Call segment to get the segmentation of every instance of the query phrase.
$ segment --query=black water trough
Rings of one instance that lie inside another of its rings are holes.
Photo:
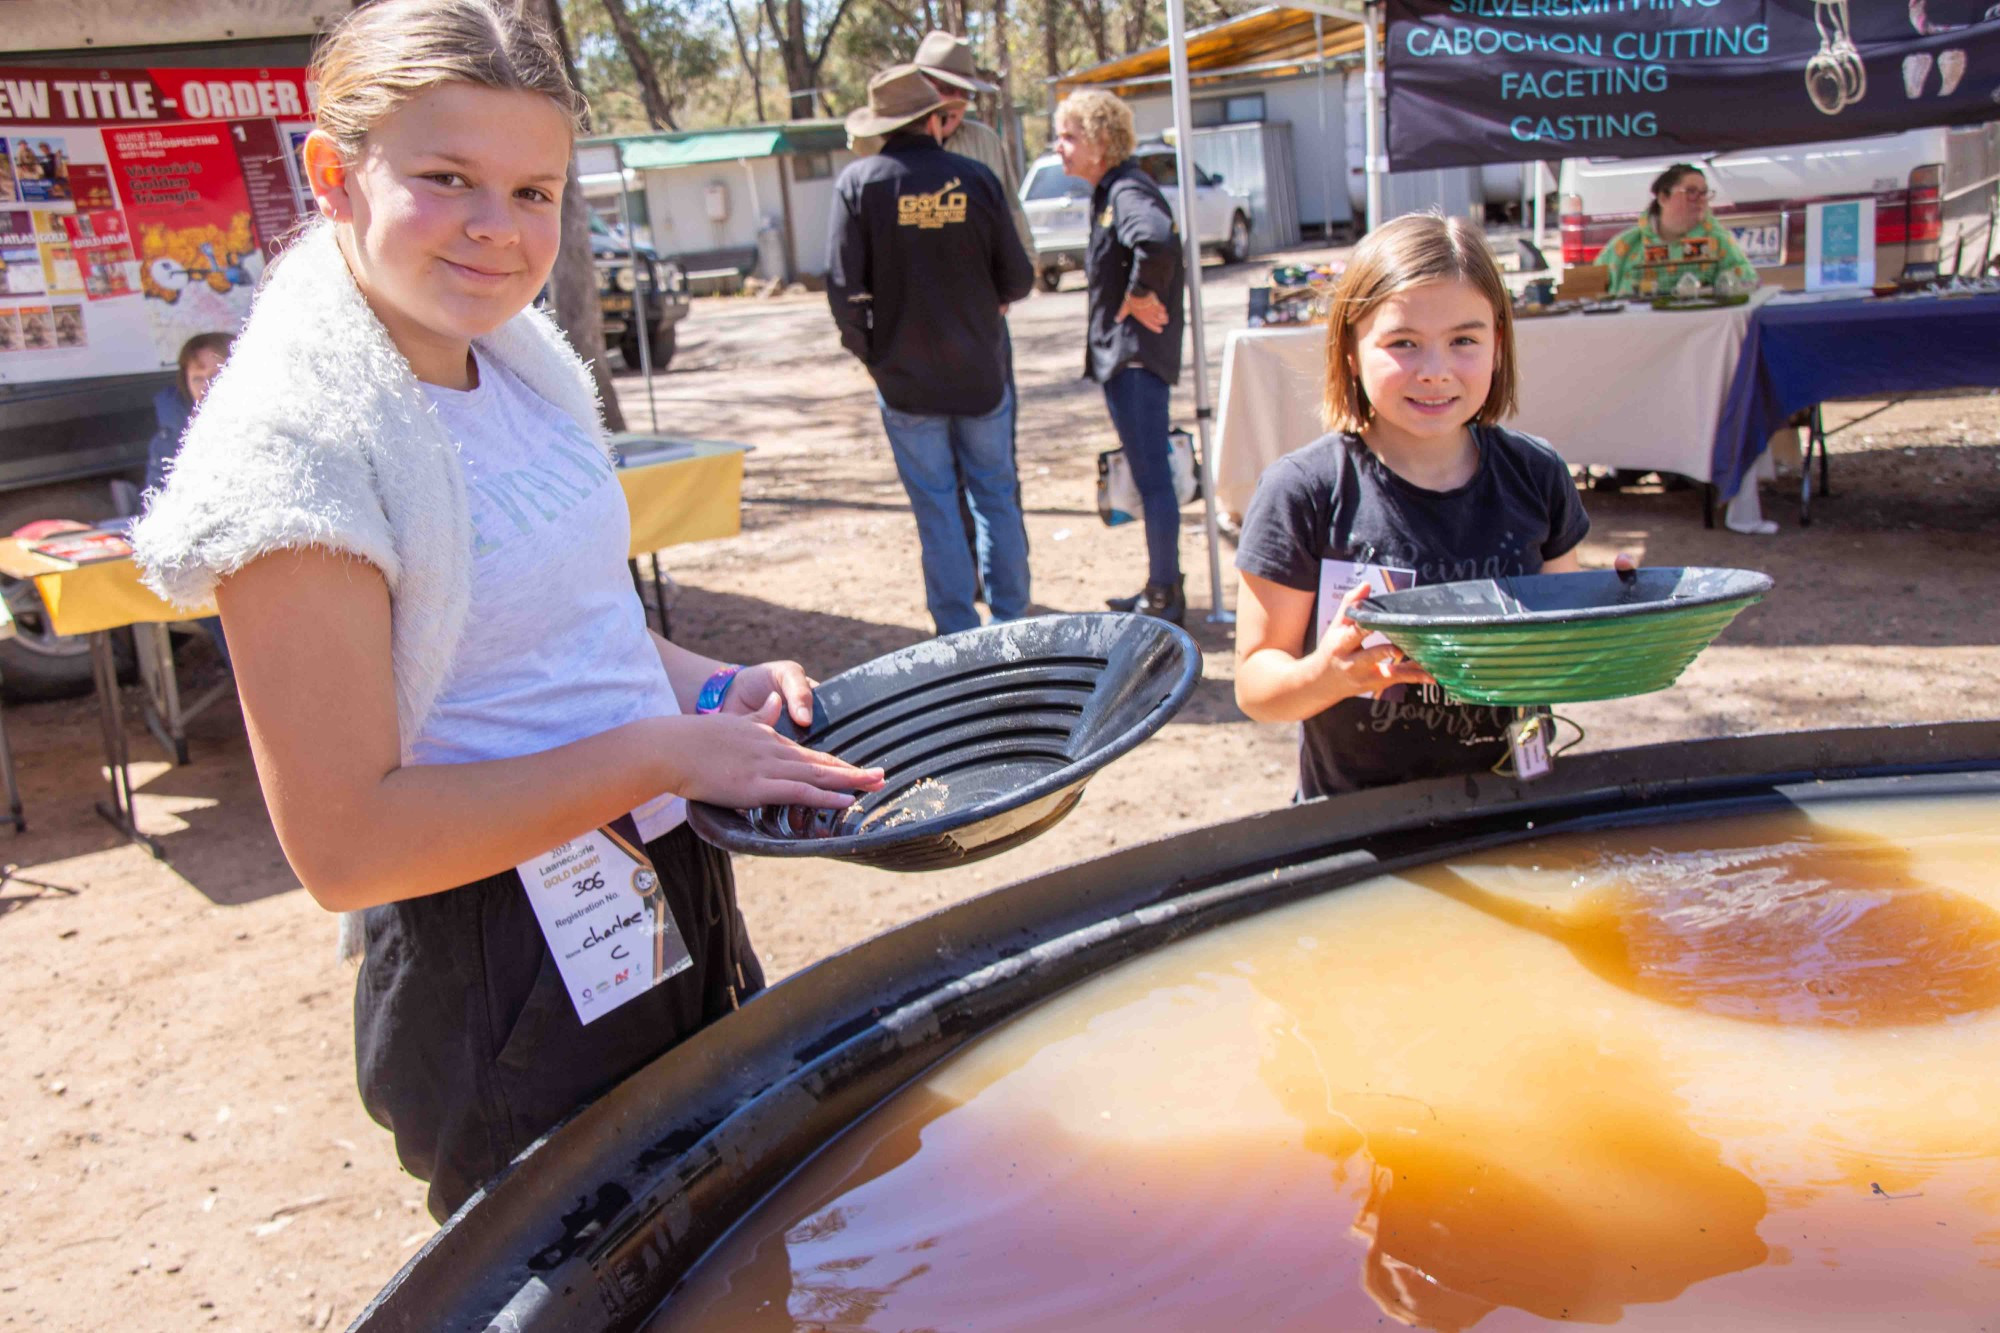
[[[499,1329],[514,1333],[594,1333],[638,1327],[717,1240],[802,1162],[896,1089],[979,1035],[1072,984],[1181,937],[1386,872],[1548,834],[1703,819],[1857,797],[2000,792],[2000,722],[1987,721],[1758,736],[1610,751],[1565,760],[1552,776],[1528,787],[1488,775],[1411,784],[1291,807],[1191,831],[1023,881],[888,932],[799,973],[656,1061],[533,1147],[438,1232],[352,1325],[366,1333]]]

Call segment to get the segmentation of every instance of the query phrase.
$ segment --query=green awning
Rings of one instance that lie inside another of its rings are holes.
[[[772,156],[781,151],[785,140],[782,132],[775,129],[760,128],[699,135],[676,139],[650,136],[624,142],[623,159],[627,168],[640,169],[667,168]]]
[[[617,136],[625,167],[639,170],[669,168],[774,156],[785,153],[826,151],[845,146],[845,131],[838,121],[806,121],[783,124],[637,135]],[[592,142],[610,142],[614,139],[600,139]]]

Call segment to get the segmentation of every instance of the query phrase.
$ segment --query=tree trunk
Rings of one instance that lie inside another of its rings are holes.
[[[1058,0],[1043,0],[1042,16],[1045,73],[1050,79],[1058,76],[1062,70],[1060,54],[1059,25],[1061,14]],[[1055,133],[1052,98],[1050,109],[1050,122],[1049,131],[1051,146]]]
[[[1150,44],[1147,39],[1148,0],[1129,0],[1125,16],[1124,49],[1126,54],[1130,54]],[[605,0],[608,6],[614,0]]]
[[[813,118],[815,103],[823,97],[817,86],[819,72],[824,62],[833,37],[850,6],[852,0],[840,0],[815,39],[808,31],[808,18],[804,0],[785,0],[782,17],[774,0],[762,0],[765,15],[778,41],[786,76],[789,102],[788,116],[793,119]]]
[[[634,72],[644,110],[653,129],[678,129],[671,107],[661,85],[657,69],[632,20],[624,0],[601,0],[621,48]]]
[[[1105,0],[1092,0],[1081,7],[1085,24],[1091,39],[1097,63],[1108,61],[1111,57],[1107,31],[1107,17],[1105,11]]]
[[[751,82],[754,109],[757,121],[762,123],[766,118],[761,83],[762,29],[762,16],[758,13],[758,52],[754,61],[750,53],[733,0],[729,0],[725,5],[740,62]]]
[[[627,427],[606,364],[601,307],[588,231],[588,206],[581,191],[574,151],[568,166],[562,204],[561,246],[551,278],[556,320],[579,355],[591,366],[598,390],[608,431],[623,432]],[[525,0],[524,7],[531,14],[537,10],[560,44],[573,83],[576,79],[574,59],[557,0]]]
[[[806,17],[804,0],[786,0],[787,29],[785,47],[790,105],[788,115],[791,120],[813,118],[816,95],[814,72],[810,63],[806,35]]]
[[[1008,24],[1008,0],[993,0],[992,8],[994,40],[996,53],[995,68],[999,85],[998,130],[1002,137],[1004,154],[1007,160],[1014,163],[1017,178],[1025,175],[1025,164],[1017,159],[1017,143],[1020,136],[1014,131],[1015,109],[1011,89],[1011,57]]]

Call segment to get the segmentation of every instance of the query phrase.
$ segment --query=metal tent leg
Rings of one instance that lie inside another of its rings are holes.
[[[97,631],[88,636],[95,685],[99,706],[107,773],[108,800],[96,803],[98,814],[130,840],[145,846],[156,858],[164,859],[164,852],[156,840],[139,831],[134,820],[129,758],[124,729],[115,657],[110,631]]]
[[[4,780],[5,794],[8,802],[10,817],[16,833],[24,832],[26,828],[23,803],[19,793],[16,770],[10,742],[5,729],[4,707],[0,705],[0,780]]]

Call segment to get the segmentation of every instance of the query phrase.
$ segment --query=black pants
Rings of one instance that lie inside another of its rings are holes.
[[[512,871],[434,895],[372,908],[366,914],[366,953],[355,996],[358,1083],[369,1115],[393,1132],[403,1167],[429,1183],[428,1208],[442,1222],[535,1138],[764,986],[738,910],[728,858],[681,825],[647,846],[694,965],[588,1025],[580,1023],[522,884]]]

